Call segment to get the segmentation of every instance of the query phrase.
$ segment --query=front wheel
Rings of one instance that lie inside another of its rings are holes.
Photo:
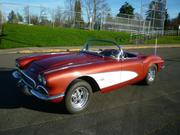
[[[156,79],[157,67],[156,65],[153,65],[149,67],[146,77],[144,80],[145,84],[150,85],[153,83],[154,83],[155,79]]]
[[[87,109],[89,103],[91,98],[92,92],[92,88],[89,83],[85,82],[87,81],[80,80],[76,80],[70,87],[67,92],[67,93],[65,97],[65,106],[68,112],[74,114],[74,113],[78,113],[85,110],[86,109]]]

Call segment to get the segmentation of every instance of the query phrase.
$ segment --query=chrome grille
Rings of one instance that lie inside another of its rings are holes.
[[[35,81],[23,72],[21,70],[22,75],[23,76],[21,76],[23,81],[24,81],[32,87],[35,87],[36,85]]]

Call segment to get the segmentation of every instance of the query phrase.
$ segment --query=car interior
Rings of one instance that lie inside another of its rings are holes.
[[[99,54],[105,57],[107,57],[118,58],[119,52],[120,54],[119,50],[113,49],[107,49],[100,51],[100,53]],[[135,54],[127,52],[123,52],[123,56],[122,57],[126,59],[134,58],[137,56]]]
[[[134,58],[138,56],[134,54],[133,53],[125,52],[124,52],[124,58]]]

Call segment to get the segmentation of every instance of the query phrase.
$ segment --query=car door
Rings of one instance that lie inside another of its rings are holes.
[[[128,58],[122,59],[120,60],[121,64],[121,74],[120,78],[122,84],[124,82],[128,82],[132,81],[135,82],[139,80],[140,80],[141,77],[143,72],[143,65],[142,60],[137,57],[133,57],[135,58]]]

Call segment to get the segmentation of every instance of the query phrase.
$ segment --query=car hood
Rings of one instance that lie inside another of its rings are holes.
[[[34,61],[32,65],[33,67],[37,67],[37,66],[40,68],[35,68],[40,70],[40,69],[44,71],[45,70],[50,70],[56,68],[60,68],[70,66],[86,64],[91,63],[98,62],[102,61],[102,58],[101,57],[88,54],[82,53],[71,53],[69,54],[60,56],[56,56],[43,59],[36,61]]]

